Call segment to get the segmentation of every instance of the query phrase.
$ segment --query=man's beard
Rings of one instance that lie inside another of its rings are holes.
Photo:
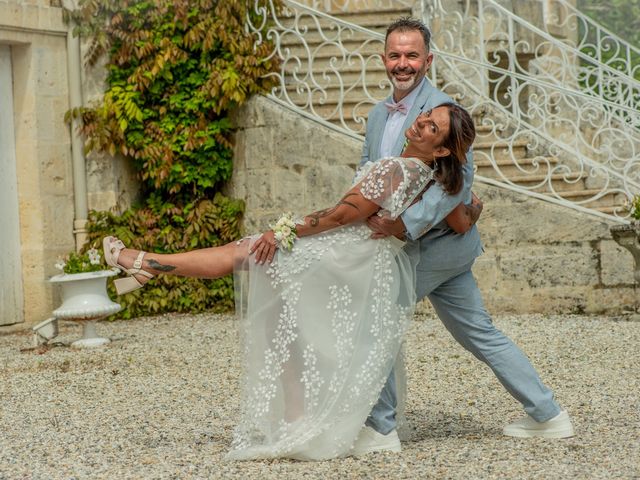
[[[394,75],[390,75],[390,79],[394,88],[394,89],[402,91],[410,90],[415,86],[417,78],[416,73],[418,72],[410,72],[414,75],[407,80],[401,81],[397,80]],[[401,73],[399,72],[393,72],[396,73]],[[404,73],[406,72],[401,72]]]

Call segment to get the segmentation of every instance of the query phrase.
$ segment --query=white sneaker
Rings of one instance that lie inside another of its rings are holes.
[[[351,450],[351,455],[358,456],[373,452],[382,451],[388,451],[397,453],[401,452],[401,444],[396,430],[393,430],[385,436],[368,426],[364,426],[361,430]]]
[[[558,415],[545,422],[537,422],[532,417],[528,416],[506,426],[503,430],[503,434],[508,436],[524,438],[536,437],[549,438],[564,438],[571,437],[575,435],[571,421],[567,412],[562,410]]]

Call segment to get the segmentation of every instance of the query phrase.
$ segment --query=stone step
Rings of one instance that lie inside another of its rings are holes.
[[[501,141],[499,140],[502,138],[497,135],[501,132],[497,132],[494,126],[480,124],[478,116],[485,115],[480,112],[475,112],[475,114],[472,113],[472,117],[474,121],[476,133],[476,137],[475,141],[479,143],[485,143]]]
[[[411,16],[411,9],[406,7],[393,7],[389,8],[371,9],[358,11],[334,13],[334,16],[346,22],[352,23],[368,29],[386,31],[387,26],[401,16]],[[335,25],[335,21],[329,20],[324,18],[316,19],[308,15],[303,14],[298,19],[297,24],[300,28],[306,27],[315,29],[317,25],[326,28]],[[282,22],[285,27],[289,27],[294,21],[293,17],[289,18],[283,17]]]
[[[338,45],[329,41],[325,44],[305,46],[300,44],[293,44],[285,49],[289,57],[297,58],[304,62],[311,58],[314,64],[318,63],[323,66],[329,64],[329,62],[339,62],[343,61],[357,64],[361,64],[360,56],[362,56],[366,62],[379,61],[377,60],[383,52],[383,44],[377,41],[368,43],[345,41]],[[335,65],[335,68],[341,69],[341,65]]]
[[[386,86],[390,85],[386,72],[382,63],[376,60],[368,62],[364,73],[361,66],[357,65],[350,65],[343,68],[337,69],[333,66],[327,67],[328,63],[322,66],[314,62],[311,74],[307,77],[308,70],[302,70],[296,62],[292,62],[284,65],[285,71],[288,75],[285,76],[285,84],[294,86],[303,83],[308,83],[312,82],[322,87],[336,88],[340,85],[339,79],[346,88],[356,83],[361,85],[365,84],[369,90],[380,89],[380,85]],[[438,87],[442,82],[439,78],[435,83]],[[477,112],[476,117],[480,116],[481,112]],[[476,125],[476,130],[478,130],[481,125]]]
[[[561,197],[575,203],[577,203],[584,207],[597,209],[606,213],[613,213],[613,209],[616,207],[622,206],[624,202],[624,195],[612,193],[608,193],[597,199],[583,203],[579,203],[585,201],[601,192],[601,190],[595,189],[586,189],[579,191],[568,191],[558,192]],[[609,209],[606,212],[605,209]]]
[[[520,159],[525,157],[527,153],[527,146],[529,142],[525,140],[521,140],[510,143],[502,140],[492,141],[487,141],[482,138],[480,140],[476,140],[473,145],[473,148],[477,159],[488,161],[491,157],[496,161],[503,161],[510,160],[513,158]]]
[[[514,159],[508,158],[502,158],[492,162],[488,158],[474,158],[474,164],[477,168],[476,174],[502,181],[504,176],[513,183],[536,192],[548,191],[550,181],[555,191],[584,190],[585,186],[582,180],[584,176],[578,173],[572,174],[549,174],[544,164],[545,160],[552,166],[559,161],[554,158],[538,159],[522,157]],[[540,166],[536,168],[536,162]]]
[[[617,214],[622,216],[624,215],[624,211],[619,208],[623,206],[623,202],[618,202],[614,205],[602,207],[593,207],[594,210],[611,215]]]
[[[383,40],[374,39],[369,33],[358,30],[330,28],[318,30],[319,29],[309,27],[307,31],[303,31],[283,32],[280,42],[280,45],[288,47],[297,45],[301,43],[301,35],[306,46],[313,47],[326,42],[337,42],[343,44],[347,42],[361,44],[367,42],[382,46]],[[387,30],[378,32],[383,33]]]
[[[518,159],[518,165],[511,159],[500,159],[495,161],[497,167],[501,173],[508,178],[512,176],[523,175],[523,170],[532,174],[538,174],[542,171],[545,172],[548,168],[553,167],[558,164],[558,159],[554,157],[534,158],[525,158]],[[494,175],[498,175],[494,166],[489,159],[483,158],[477,156],[474,159],[474,164],[476,167],[479,175],[494,177]]]
[[[304,76],[307,72],[311,72],[316,77],[321,78],[324,73],[328,73],[334,76],[336,71],[342,76],[347,75],[351,75],[359,78],[363,73],[363,64],[359,61],[346,64],[338,68],[322,58],[322,62],[311,62],[311,68],[305,68],[309,66],[308,59],[305,58],[301,65],[292,59],[282,65],[286,73],[291,74],[295,73],[299,77]],[[364,73],[367,78],[371,77],[374,82],[380,77],[387,78],[383,63],[379,57],[372,57],[367,58],[366,69]]]
[[[396,2],[395,6],[389,6],[377,8],[364,8],[348,12],[336,12],[334,15],[339,18],[368,28],[371,26],[378,26],[386,28],[388,25],[400,17],[412,15],[410,7],[398,5]]]
[[[509,180],[515,184],[519,185],[537,192],[544,192],[549,190],[549,184],[550,182],[555,192],[580,192],[585,191],[584,176],[578,173],[570,174],[556,174],[548,175],[544,174],[518,175],[512,175],[508,176]]]
[[[364,86],[360,84],[352,85],[347,84],[342,86],[335,84],[326,86],[322,84],[318,87],[309,86],[309,82],[305,85],[287,85],[287,94],[292,101],[297,104],[307,102],[310,97],[316,106],[321,102],[328,106],[336,106],[341,97],[343,100],[343,105],[350,105],[359,103],[364,101],[372,106],[376,102],[387,98],[391,93],[391,86],[389,82],[386,89],[375,88],[369,84],[367,92],[364,90]],[[370,96],[374,97],[373,104]]]
[[[518,149],[525,148],[529,144],[529,140],[517,140],[513,142],[503,141],[505,140],[493,141],[483,141],[474,141],[474,149],[479,150],[484,150],[495,151],[496,149],[500,149],[509,148],[511,145],[514,149]]]
[[[373,68],[371,68],[369,63],[363,71],[362,66],[355,65],[351,65],[347,68],[341,69],[337,69],[329,64],[319,65],[314,62],[313,68],[309,70],[295,66],[292,61],[291,64],[284,64],[285,72],[285,83],[292,84],[308,81],[311,79],[317,84],[324,85],[336,88],[341,84],[346,85],[357,83],[367,85],[373,88],[378,86],[382,82],[390,84],[384,68],[381,63]]]

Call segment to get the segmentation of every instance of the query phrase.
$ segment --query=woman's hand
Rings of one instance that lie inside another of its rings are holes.
[[[255,253],[255,263],[260,264],[264,264],[266,260],[270,264],[273,260],[277,247],[273,230],[268,230],[262,234],[262,235],[252,246],[249,251],[250,255]]]
[[[367,226],[372,230],[371,239],[378,239],[385,238],[389,236],[394,236],[400,239],[404,239],[405,235],[405,225],[400,217],[394,220],[387,217],[381,217],[377,215],[372,215],[366,220]]]

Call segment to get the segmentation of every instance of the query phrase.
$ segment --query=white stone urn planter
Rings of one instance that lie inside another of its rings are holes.
[[[633,221],[629,224],[623,225],[617,225],[610,227],[611,234],[614,240],[623,247],[630,251],[635,261],[635,268],[634,277],[637,283],[640,284],[640,221]]]
[[[89,348],[104,345],[111,341],[107,338],[97,336],[95,325],[96,321],[121,310],[121,305],[112,301],[107,294],[106,285],[107,278],[118,274],[112,270],[102,270],[93,272],[70,274],[62,274],[52,277],[49,281],[60,286],[62,291],[62,305],[53,312],[53,316],[58,319],[80,322],[83,326],[83,338],[72,343],[73,348]]]

